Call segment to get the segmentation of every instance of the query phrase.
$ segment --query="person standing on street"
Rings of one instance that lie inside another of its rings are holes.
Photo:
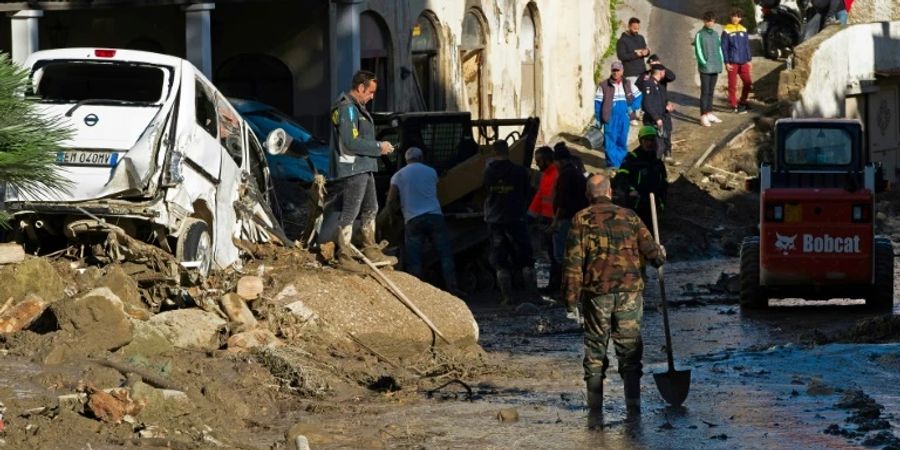
[[[625,402],[629,415],[640,414],[640,379],[642,375],[642,362],[643,346],[640,329],[643,310],[641,266],[645,260],[657,268],[665,263],[665,249],[656,244],[649,231],[633,211],[616,206],[610,201],[611,189],[609,177],[599,173],[588,181],[587,192],[591,205],[574,216],[568,237],[564,271],[564,298],[569,317],[577,317],[577,308],[580,303],[584,322],[584,376],[587,387],[587,401],[589,409],[589,428],[602,427],[603,383],[609,363],[607,352],[609,337],[613,338],[614,346],[619,365],[618,370],[623,379]]]
[[[616,204],[634,210],[647,227],[651,227],[650,193],[654,194],[657,200],[659,209],[664,211],[668,188],[667,173],[665,164],[657,158],[657,130],[651,126],[643,126],[639,132],[639,147],[627,155],[613,182]]]
[[[434,169],[423,163],[424,157],[422,150],[417,147],[409,147],[405,153],[406,165],[395,173],[391,178],[387,199],[388,204],[399,201],[405,224],[405,236],[406,258],[404,262],[405,271],[421,279],[423,272],[422,254],[424,242],[428,240],[439,255],[445,288],[449,292],[459,297],[463,294],[458,287],[452,248],[448,232],[437,194],[438,175]]]
[[[595,95],[595,114],[597,122],[603,126],[604,140],[604,147],[606,155],[607,167],[618,168],[627,151],[627,145],[630,126],[630,113],[641,106],[641,92],[627,79],[623,78],[623,66],[621,62],[617,61],[611,64],[611,77],[601,82]]]
[[[748,31],[741,23],[743,19],[743,12],[738,8],[733,8],[730,17],[730,23],[724,27],[721,37],[723,55],[728,78],[728,92],[729,100],[733,113],[743,113],[749,111],[748,98],[752,88],[751,69],[752,56],[750,48]],[[736,95],[738,78],[740,78],[742,86],[740,100]]]
[[[554,161],[554,152],[549,146],[542,146],[535,151],[535,163],[541,172],[538,190],[535,194],[528,209],[528,215],[534,219],[536,224],[538,239],[541,245],[541,250],[546,252],[550,265],[550,276],[547,291],[559,291],[561,276],[561,268],[553,256],[553,238],[551,227],[554,216],[553,206],[554,192],[558,174],[558,168]]]
[[[375,225],[378,209],[373,172],[378,171],[378,159],[393,152],[393,147],[388,141],[376,141],[373,119],[364,106],[374,98],[377,88],[377,81],[374,73],[367,71],[358,71],[352,78],[350,91],[342,94],[331,108],[332,134],[331,174],[336,181],[338,198],[333,199],[332,204],[339,204],[341,208],[338,224],[339,228],[336,239],[338,264],[344,269],[357,272],[365,272],[366,266],[356,262],[350,249],[354,221],[359,217],[362,223],[362,251],[366,258],[374,262],[398,263],[396,258],[386,256],[376,242],[376,232]]]
[[[488,225],[490,244],[489,260],[496,273],[502,297],[502,304],[512,304],[512,271],[521,271],[528,291],[532,292],[536,291],[533,253],[526,221],[529,194],[531,190],[528,171],[525,167],[515,164],[509,160],[509,148],[506,141],[498,140],[493,143],[494,157],[485,170],[483,185],[486,191],[484,210],[485,221]]]
[[[713,105],[714,93],[719,74],[723,71],[724,59],[719,34],[714,30],[715,16],[712,11],[706,11],[702,17],[704,25],[697,33],[693,43],[700,75],[701,87],[700,124],[705,127],[709,127],[713,123],[721,123],[720,119],[713,114]]]
[[[640,19],[633,17],[629,19],[627,30],[620,36],[616,46],[617,56],[624,66],[624,76],[634,86],[639,76],[645,71],[644,58],[650,55],[650,50],[647,45],[645,38],[639,33],[641,25]]]
[[[554,217],[551,226],[553,233],[553,256],[560,268],[564,262],[567,235],[571,226],[572,219],[577,212],[587,207],[588,203],[586,196],[586,180],[583,170],[566,146],[561,146],[554,151],[554,158],[559,169],[559,173],[556,184],[553,203]],[[557,283],[554,293],[559,294],[560,287]]]
[[[666,75],[666,68],[660,64],[651,65],[651,76],[643,85],[643,99],[642,106],[644,113],[644,124],[654,126],[658,131],[657,155],[659,159],[671,158],[671,119],[666,98],[666,92],[662,86],[662,82]]]

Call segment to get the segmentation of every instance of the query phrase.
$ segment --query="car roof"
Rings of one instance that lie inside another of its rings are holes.
[[[28,58],[25,65],[29,67],[39,60],[56,60],[61,59],[84,60],[134,62],[141,62],[158,65],[177,67],[181,65],[186,60],[173,56],[150,52],[134,50],[103,48],[82,47],[80,48],[71,48],[43,50],[32,53]],[[114,51],[114,55],[109,57],[96,56],[98,50]]]

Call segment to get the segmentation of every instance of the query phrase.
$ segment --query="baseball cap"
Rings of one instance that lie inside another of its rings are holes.
[[[650,67],[651,70],[667,70],[665,66],[663,64],[655,63],[657,64],[652,64]]]
[[[639,139],[650,136],[656,137],[657,135],[657,131],[656,127],[648,125],[640,128],[639,133],[638,132]]]
[[[614,70],[623,70],[623,65],[621,61],[614,61],[611,65],[611,69]]]

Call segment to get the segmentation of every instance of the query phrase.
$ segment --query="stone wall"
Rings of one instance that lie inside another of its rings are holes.
[[[849,19],[851,24],[865,23],[889,20],[900,20],[900,3],[895,0],[856,0],[853,5]]]

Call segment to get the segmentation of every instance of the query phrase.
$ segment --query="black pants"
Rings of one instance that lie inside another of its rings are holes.
[[[713,74],[700,73],[701,87],[701,96],[700,100],[701,102],[700,109],[702,115],[713,112],[713,99],[715,88],[717,82],[718,74],[713,73]]]
[[[671,114],[667,113],[662,117],[663,123],[662,129],[658,131],[657,146],[657,157],[661,159],[672,154],[671,139],[673,128]],[[656,127],[657,124],[651,121],[648,115],[644,115],[644,125],[650,125]]]
[[[378,209],[374,177],[372,173],[359,173],[340,180],[341,184],[339,188],[341,198],[338,201],[341,207],[341,211],[338,224],[341,228],[353,225],[354,220],[359,216],[363,224],[375,220]]]
[[[506,224],[488,224],[490,239],[490,247],[489,260],[494,269],[520,270],[525,267],[534,267],[532,244],[525,221]]]

